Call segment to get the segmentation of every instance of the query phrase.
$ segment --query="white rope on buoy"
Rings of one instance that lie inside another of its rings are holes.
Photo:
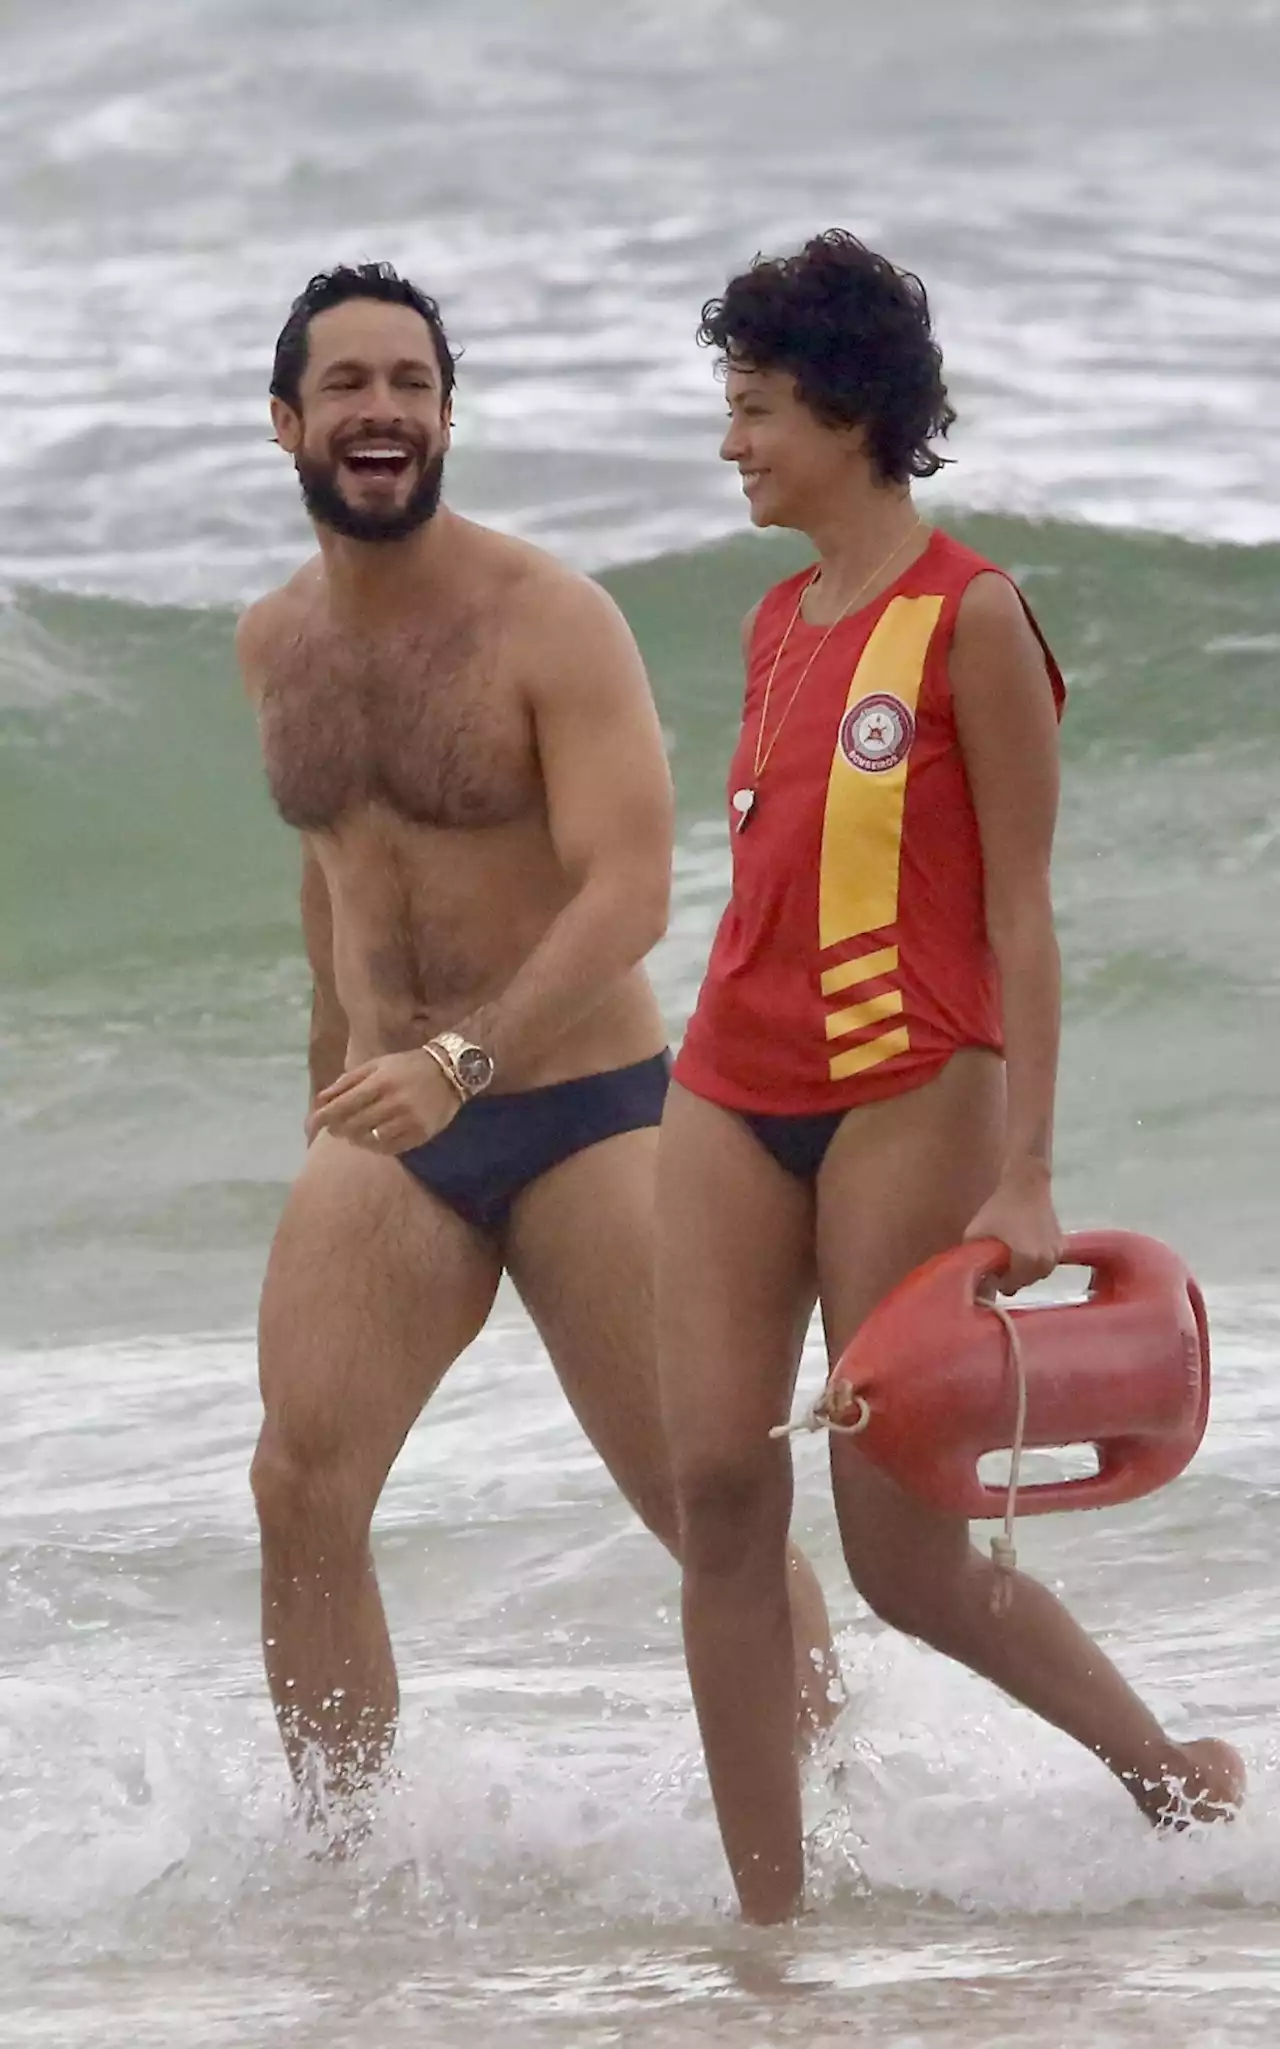
[[[828,1384],[806,1413],[793,1422],[773,1426],[769,1433],[771,1439],[777,1440],[804,1433],[814,1433],[825,1430],[836,1435],[858,1435],[868,1427],[871,1414],[870,1406],[863,1396],[847,1396],[848,1407],[857,1408],[856,1420],[850,1424],[837,1421],[830,1411],[829,1400],[830,1388]]]
[[[1012,1603],[1013,1579],[1018,1569],[1014,1533],[1027,1414],[1027,1380],[1015,1315],[1003,1304],[992,1298],[983,1302],[1002,1323],[1006,1336],[1009,1360],[1015,1376],[1017,1401],[1003,1528],[991,1541],[990,1550],[996,1574],[991,1603],[994,1614],[1006,1614]]]
[[[994,1298],[983,1298],[981,1304],[995,1315],[1005,1330],[1009,1360],[1016,1383],[1016,1412],[1002,1530],[991,1539],[990,1550],[996,1577],[992,1593],[992,1612],[1005,1614],[1011,1605],[1017,1558],[1014,1536],[1027,1417],[1027,1381],[1015,1314]],[[866,1430],[871,1418],[871,1407],[865,1397],[840,1388],[842,1412],[857,1411],[851,1424],[836,1420],[831,1407],[833,1391],[829,1382],[807,1411],[795,1421],[771,1427],[769,1434],[772,1441],[824,1430],[836,1435],[856,1436]]]

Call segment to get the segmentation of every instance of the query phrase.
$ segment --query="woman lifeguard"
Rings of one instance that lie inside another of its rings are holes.
[[[1049,1181],[1059,1026],[1059,960],[1049,891],[1063,680],[1025,603],[1008,576],[919,518],[910,486],[941,467],[932,445],[953,420],[920,281],[836,230],[787,259],[757,262],[705,308],[700,338],[722,353],[730,417],[721,455],[738,467],[755,526],[798,529],[814,544],[816,564],[771,590],[745,622],[746,709],[727,784],[734,885],[678,1062],[661,1135],[659,1293],[663,1394],[681,1508],[686,1652],[720,1825],[744,1914],[768,1922],[796,1912],[804,1884],[785,1551],[793,1496],[789,1451],[768,1434],[787,1414],[815,1296],[833,1362],[876,1301],[926,1258],[968,1236],[994,1236],[1010,1247],[1009,1292],[1053,1270],[1062,1241]],[[846,1561],[856,1588],[880,1618],[959,1660],[1091,1749],[1154,1823],[1229,1811],[1242,1795],[1243,1766],[1225,1743],[1173,1741],[1049,1591],[1019,1574],[1006,1612],[993,1605],[992,1562],[971,1544],[967,1522],[925,1508],[858,1456],[855,1439],[832,1439],[831,1475]]]

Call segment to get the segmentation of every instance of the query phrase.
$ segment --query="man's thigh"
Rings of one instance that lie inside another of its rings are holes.
[[[674,1519],[659,1408],[654,1331],[653,1264],[657,1129],[646,1128],[616,1135],[571,1156],[530,1186],[514,1205],[505,1247],[509,1272],[541,1336],[575,1416],[621,1488],[647,1522],[668,1542],[674,1538]]]
[[[812,1299],[807,1199],[767,1158],[737,1120],[674,1089],[663,1131],[662,1217],[658,1217],[658,1131],[632,1132],[582,1152],[529,1189],[515,1215],[507,1254],[512,1274],[543,1337],[575,1413],[621,1487],[666,1542],[674,1541],[675,1522],[670,1474],[672,1455],[698,1458],[701,1437],[708,1437],[707,1455],[719,1458],[735,1436],[735,1418],[751,1439],[768,1446],[768,1426],[785,1414],[807,1309]],[[681,1440],[668,1447],[659,1374],[655,1284],[659,1258],[666,1275],[668,1342],[681,1399],[666,1401],[666,1424]],[[744,1280],[741,1303],[721,1267],[728,1258]],[[768,1356],[759,1385],[751,1364],[758,1349]],[[777,1285],[760,1288],[763,1265]],[[724,1373],[733,1383],[726,1413]],[[718,1161],[717,1137],[731,1156]]]
[[[347,1458],[384,1474],[418,1413],[455,1357],[478,1333],[488,1316],[502,1267],[496,1248],[412,1178],[394,1159],[379,1157],[323,1135],[316,1140],[286,1203],[269,1257],[260,1313],[260,1380],[268,1429],[296,1456],[313,1459]]]

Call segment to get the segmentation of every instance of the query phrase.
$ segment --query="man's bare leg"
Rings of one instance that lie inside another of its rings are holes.
[[[265,1417],[252,1475],[262,1534],[264,1648],[269,1683],[290,1766],[302,1783],[314,1758],[322,1768],[325,1792],[349,1793],[376,1774],[391,1750],[398,1708],[397,1678],[369,1544],[370,1523],[387,1474],[417,1416],[451,1362],[484,1326],[501,1269],[494,1248],[408,1176],[400,1164],[323,1136],[316,1141],[288,1201],[270,1254],[260,1317],[260,1375]]]
[[[1204,1818],[1237,1805],[1245,1787],[1243,1765],[1231,1747],[1213,1742],[1179,1745],[1169,1738],[1110,1661],[1047,1589],[1018,1573],[1007,1612],[993,1611],[994,1565],[971,1544],[967,1522],[929,1510],[858,1454],[854,1440],[833,1438],[830,1459],[846,1559],[855,1584],[881,1619],[956,1659],[1086,1746],[1107,1765],[1150,1819],[1159,1823],[1187,1812]],[[1002,1077],[994,1057],[974,1051],[960,1053],[927,1089],[855,1113],[838,1132],[820,1176],[818,1195],[819,1277],[831,1357],[836,1358],[876,1302],[924,1260],[957,1241],[997,1178],[1003,1119]]]
[[[658,1132],[644,1128],[604,1141],[572,1157],[531,1187],[516,1206],[506,1248],[513,1277],[545,1343],[573,1411],[618,1486],[651,1531],[678,1556],[678,1514],[660,1406],[653,1302]],[[842,1699],[825,1600],[811,1565],[793,1545],[789,1582],[801,1735],[805,1741],[834,1721]]]

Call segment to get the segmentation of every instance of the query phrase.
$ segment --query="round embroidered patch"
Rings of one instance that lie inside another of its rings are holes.
[[[845,714],[840,730],[840,746],[845,759],[856,769],[869,774],[883,773],[896,767],[907,757],[915,736],[915,722],[909,707],[889,693],[874,693],[862,699]]]

